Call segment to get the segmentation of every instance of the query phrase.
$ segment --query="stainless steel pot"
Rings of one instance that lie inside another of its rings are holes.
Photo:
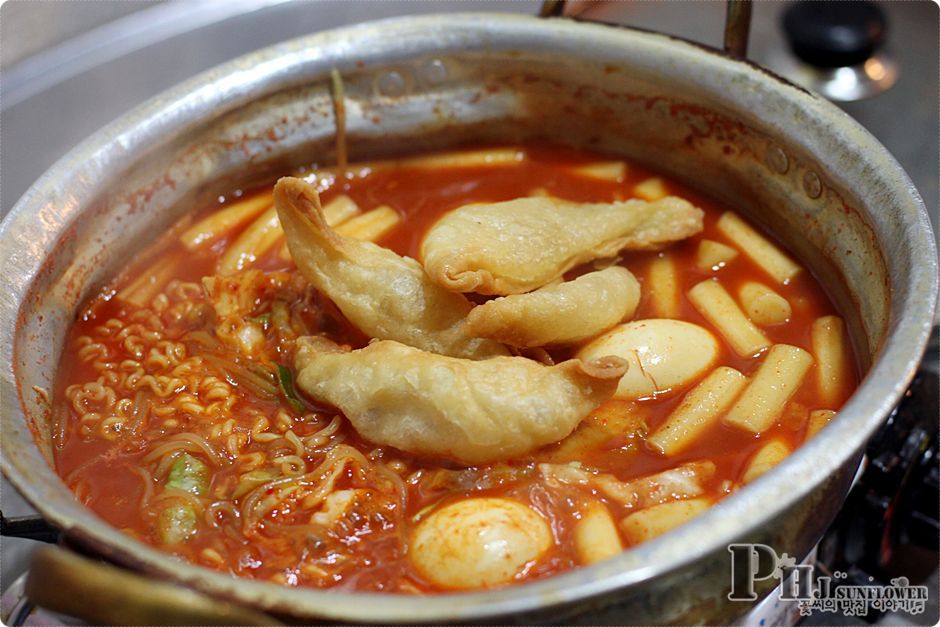
[[[745,62],[667,36],[570,21],[478,14],[388,20],[311,36],[251,54],[202,75],[153,100],[96,134],[60,161],[28,191],[0,227],[2,340],[2,470],[24,496],[71,540],[115,562],[256,609],[294,617],[365,622],[433,622],[496,619],[557,620],[591,607],[595,622],[627,616],[637,623],[724,622],[749,608],[726,598],[730,585],[729,542],[761,542],[794,556],[803,556],[826,529],[845,496],[865,442],[903,392],[925,347],[937,294],[937,255],[923,203],[901,168],[869,134],[829,103]],[[603,563],[538,582],[499,590],[419,598],[300,590],[233,578],[176,560],[113,529],[78,503],[50,467],[49,398],[64,337],[80,303],[118,270],[135,251],[195,205],[231,188],[259,183],[300,164],[332,161],[334,122],[328,87],[331,67],[344,74],[351,158],[368,158],[469,143],[547,141],[628,156],[688,182],[747,215],[783,239],[824,284],[845,317],[867,376],[833,423],[774,470],[687,525]]]

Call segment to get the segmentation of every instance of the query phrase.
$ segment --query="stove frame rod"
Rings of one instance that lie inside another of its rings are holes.
[[[724,35],[724,50],[730,55],[739,59],[746,58],[750,30],[752,6],[752,0],[728,0],[726,7],[726,17]]]
[[[0,536],[22,538],[41,541],[48,543],[57,543],[60,536],[60,531],[38,516],[30,516],[11,518],[4,517],[0,511]]]
[[[726,7],[726,15],[723,46],[726,53],[735,58],[742,59],[746,58],[750,30],[752,7],[752,0],[727,0]],[[565,16],[566,0],[544,0],[537,15],[544,18],[553,17],[561,17]]]

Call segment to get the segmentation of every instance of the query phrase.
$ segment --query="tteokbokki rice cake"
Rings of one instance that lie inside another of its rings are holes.
[[[854,389],[858,376],[842,320],[809,270],[743,216],[662,175],[623,160],[550,146],[478,149],[300,172],[258,190],[235,190],[212,207],[198,207],[85,306],[68,338],[55,392],[54,447],[56,469],[82,502],[121,531],[179,557],[225,573],[295,586],[415,593],[495,587],[537,579],[596,562],[671,530],[761,476],[825,426]]]

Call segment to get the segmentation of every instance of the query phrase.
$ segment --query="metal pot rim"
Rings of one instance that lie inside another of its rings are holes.
[[[396,595],[289,589],[275,584],[235,579],[173,558],[116,531],[80,505],[62,511],[37,501],[24,468],[15,459],[14,442],[3,439],[2,471],[11,481],[50,521],[84,539],[92,539],[111,548],[110,556],[218,595],[229,596],[260,607],[312,616],[359,621],[405,622],[475,619],[528,611],[582,599],[635,584],[703,558],[712,547],[730,543],[759,522],[774,517],[818,485],[863,444],[906,389],[920,359],[932,325],[937,292],[936,250],[924,206],[901,167],[872,136],[834,106],[756,67],[669,36],[601,25],[496,14],[456,14],[388,19],[309,36],[255,52],[212,69],[145,103],[73,149],[32,186],[0,225],[0,248],[14,252],[22,245],[18,233],[37,233],[34,216],[46,203],[67,201],[74,210],[88,199],[95,175],[124,155],[140,152],[164,129],[193,123],[209,112],[231,108],[263,95],[272,85],[299,81],[329,69],[330,59],[348,60],[353,53],[348,41],[367,42],[393,56],[406,50],[395,42],[410,38],[426,53],[438,47],[466,44],[512,47],[537,44],[540,39],[583,40],[602,52],[629,51],[648,58],[658,55],[718,76],[745,75],[763,91],[738,95],[743,105],[760,109],[759,99],[768,94],[796,102],[827,122],[843,141],[853,142],[860,157],[889,184],[898,204],[906,208],[905,236],[911,244],[906,251],[889,251],[898,255],[927,254],[911,263],[910,292],[924,296],[894,307],[887,338],[867,376],[838,419],[771,472],[682,527],[608,561],[540,581],[490,591],[410,597]],[[12,391],[15,324],[23,297],[47,252],[45,239],[29,240],[25,254],[10,254],[8,275],[22,279],[0,297],[0,345],[9,367],[3,370],[4,391]],[[72,190],[67,200],[54,190],[65,181]],[[16,400],[3,400],[4,413],[16,412]],[[806,480],[797,486],[787,480],[798,470]]]

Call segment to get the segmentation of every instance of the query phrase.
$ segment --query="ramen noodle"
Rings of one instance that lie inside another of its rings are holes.
[[[69,334],[55,390],[54,436],[56,469],[80,501],[121,531],[187,561],[236,576],[296,586],[410,594],[506,586],[597,563],[678,526],[759,478],[827,424],[857,384],[856,369],[843,322],[810,271],[740,215],[663,175],[622,160],[550,146],[485,148],[297,173],[297,215],[275,205],[272,187],[234,192],[210,207],[196,208],[85,306]],[[619,211],[650,211],[641,231],[663,237],[640,244]],[[487,228],[505,222],[514,239],[495,252]],[[552,223],[551,231],[532,231],[537,222]]]

